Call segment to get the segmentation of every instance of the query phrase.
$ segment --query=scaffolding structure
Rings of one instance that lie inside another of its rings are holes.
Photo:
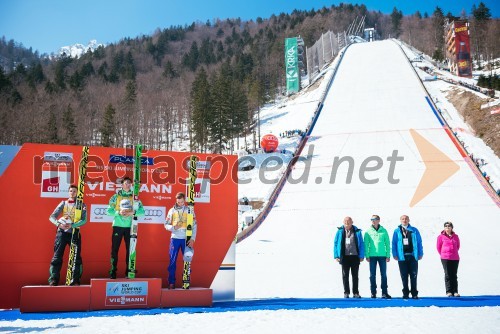
[[[361,17],[356,17],[353,22],[349,25],[347,29],[342,32],[336,33],[329,31],[321,35],[321,37],[316,41],[312,47],[306,47],[306,53],[307,73],[309,78],[309,82],[312,82],[320,73],[323,68],[330,63],[343,48],[352,43],[365,41],[359,36],[362,36],[364,32],[365,22],[365,16]]]
[[[307,72],[309,76],[310,80],[314,78],[319,74],[321,70],[325,65],[330,63],[340,50],[338,37],[332,32],[328,31],[321,36],[315,43],[312,47],[306,48],[306,54]]]

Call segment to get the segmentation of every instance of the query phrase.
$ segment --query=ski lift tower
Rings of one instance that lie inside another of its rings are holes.
[[[368,28],[364,29],[364,39],[368,42],[372,42],[376,40],[376,33],[375,28]]]

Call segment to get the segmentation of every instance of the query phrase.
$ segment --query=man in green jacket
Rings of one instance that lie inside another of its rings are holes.
[[[364,235],[364,243],[366,260],[369,262],[370,270],[370,276],[371,298],[376,298],[377,291],[376,278],[376,267],[378,262],[381,275],[381,280],[382,298],[386,299],[390,299],[391,297],[388,292],[386,269],[386,265],[390,260],[390,242],[388,232],[384,227],[380,225],[380,217],[377,215],[373,215],[371,219],[372,226],[367,231]]]
[[[118,259],[118,254],[122,238],[124,239],[126,248],[126,264],[125,277],[128,277],[130,237],[130,230],[133,218],[135,217],[142,216],[146,213],[141,202],[136,203],[137,210],[134,212],[133,194],[132,187],[132,181],[128,176],[122,179],[122,189],[111,197],[107,210],[107,215],[114,216],[112,226],[113,230],[112,235],[111,262],[111,267],[109,274],[111,279],[116,279],[116,275]]]

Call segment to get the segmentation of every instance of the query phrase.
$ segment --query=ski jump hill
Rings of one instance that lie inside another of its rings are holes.
[[[389,232],[391,238],[401,215],[409,215],[411,224],[420,230],[423,239],[424,257],[419,263],[418,289],[420,297],[437,297],[445,295],[443,270],[436,248],[436,239],[446,221],[452,221],[461,239],[459,278],[459,290],[462,295],[500,295],[500,270],[498,266],[497,226],[500,221],[499,199],[483,181],[469,158],[435,108],[429,95],[397,42],[388,40],[379,42],[354,44],[346,49],[333,81],[326,94],[321,112],[304,148],[288,179],[267,218],[253,234],[239,244],[237,250],[236,293],[237,298],[330,298],[343,296],[341,268],[333,259],[333,238],[345,215],[352,217],[355,225],[365,231],[370,225],[371,214],[381,215],[381,223]],[[388,268],[389,293],[396,297],[402,297],[402,286],[397,263],[391,258]],[[360,294],[364,297],[370,296],[368,263],[362,262],[360,269]]]

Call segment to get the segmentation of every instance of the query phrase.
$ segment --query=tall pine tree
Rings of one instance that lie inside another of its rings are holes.
[[[192,143],[192,149],[199,149],[202,153],[206,151],[209,138],[209,127],[212,122],[211,118],[213,110],[212,105],[212,99],[207,74],[203,66],[198,73],[192,85],[190,96],[192,112],[191,119]]]
[[[164,67],[163,76],[171,79],[179,76],[177,72],[175,70],[171,61],[167,61]]]
[[[65,89],[66,87],[65,78],[66,76],[65,71],[65,67],[63,62],[62,61],[58,61],[56,64],[54,74],[55,72],[55,78],[54,80],[57,87],[61,89]]]
[[[115,109],[110,102],[106,108],[103,118],[102,125],[100,129],[101,139],[101,146],[110,147],[114,145],[115,141],[116,134],[115,119]]]
[[[65,133],[65,138],[64,142],[67,144],[74,145],[78,144],[78,140],[76,130],[77,128],[75,123],[73,114],[73,110],[69,104],[66,109],[63,113],[63,121]]]
[[[393,35],[392,37],[397,38],[398,38],[401,33],[401,26],[403,15],[402,11],[398,11],[396,7],[394,7],[392,12],[390,16],[391,16],[392,29]]]
[[[227,148],[227,144],[231,135],[231,130],[232,126],[231,119],[231,104],[230,100],[231,92],[231,85],[232,81],[230,64],[226,61],[221,67],[220,73],[214,78],[212,87],[213,107],[213,116],[210,123],[210,140],[213,145],[213,151],[217,153],[222,153]]]
[[[248,122],[248,99],[241,83],[237,80],[233,78],[230,91],[229,101],[230,105],[231,116],[230,139],[238,138],[237,147],[239,150],[239,138],[244,132],[245,126]],[[233,149],[233,145],[231,145],[231,152]]]
[[[433,13],[432,17],[433,35],[435,43],[435,50],[433,56],[434,59],[438,61],[444,61],[444,47],[445,43],[444,34],[444,22],[445,18],[443,13],[440,7],[436,7],[435,11]]]
[[[51,144],[55,144],[59,143],[57,120],[56,115],[52,107],[49,112],[49,115],[46,126],[46,143]]]
[[[471,27],[472,36],[472,40],[474,44],[476,56],[478,63],[479,68],[482,68],[481,64],[481,60],[487,58],[489,56],[485,46],[486,38],[488,27],[488,22],[491,17],[490,9],[482,2],[477,6],[473,5],[471,12],[473,21]],[[496,42],[498,44],[498,38]]]
[[[127,82],[125,89],[125,95],[121,107],[122,112],[120,121],[121,121],[120,125],[125,131],[123,135],[123,144],[130,144],[135,143],[138,139],[138,127],[141,126],[138,113],[137,98],[137,89],[136,82],[132,80]]]
[[[188,67],[191,71],[195,71],[199,63],[199,50],[196,41],[193,41],[189,52],[185,54],[184,55],[182,61],[183,66]]]

